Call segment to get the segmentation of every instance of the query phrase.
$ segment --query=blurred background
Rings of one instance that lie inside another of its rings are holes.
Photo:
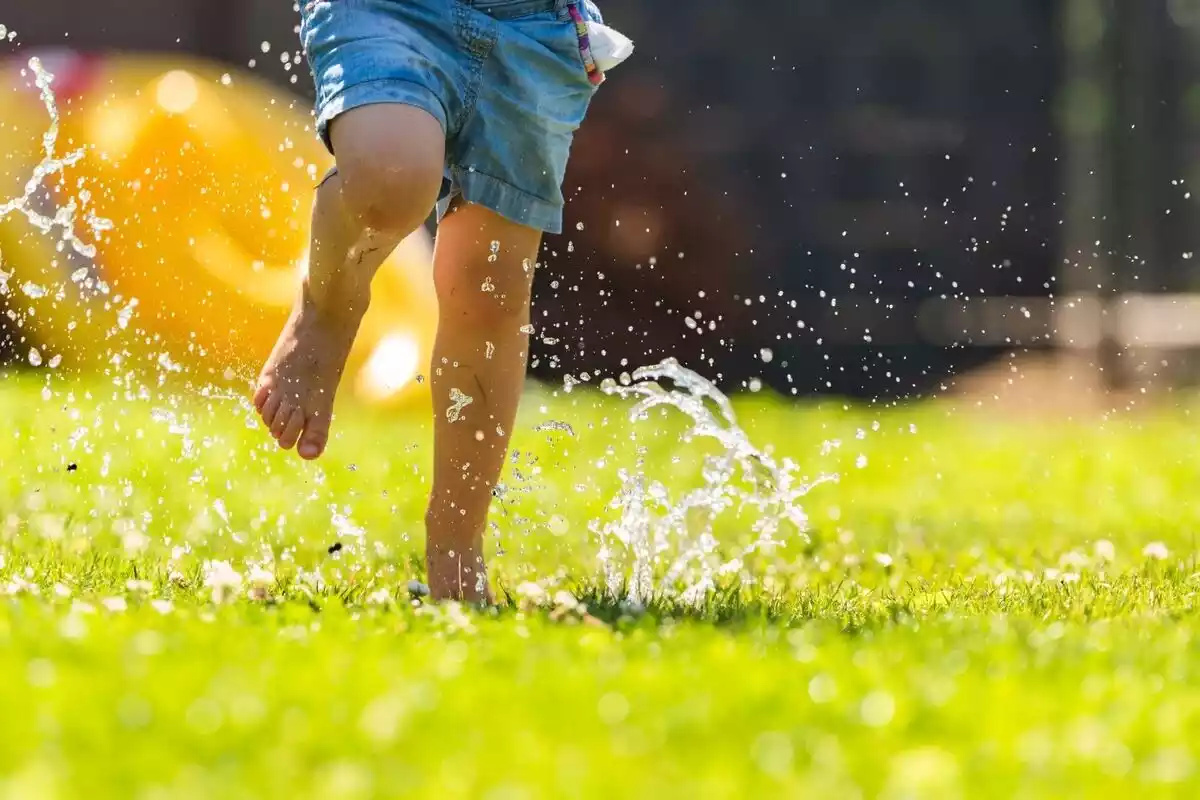
[[[721,0],[606,0],[606,20],[635,39],[639,52],[604,85],[577,140],[569,177],[566,234],[551,238],[536,288],[535,315],[543,335],[534,348],[533,374],[560,382],[564,373],[612,373],[671,355],[729,389],[761,384],[788,395],[843,394],[884,400],[936,394],[977,380],[982,388],[1035,374],[1112,391],[1176,384],[1194,377],[1192,352],[1200,340],[1200,281],[1193,255],[1200,236],[1191,189],[1200,154],[1200,0],[904,0],[760,0],[752,4]],[[0,21],[20,34],[12,58],[55,47],[97,56],[127,53],[200,56],[238,74],[250,73],[304,99],[311,95],[307,67],[279,57],[296,48],[297,9],[277,0],[0,0]],[[10,345],[6,357],[24,362],[24,350]]]

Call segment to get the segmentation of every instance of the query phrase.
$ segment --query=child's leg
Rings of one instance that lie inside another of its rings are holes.
[[[307,459],[317,458],[326,448],[335,393],[360,323],[369,302],[370,282],[376,271],[400,241],[424,222],[436,201],[443,173],[444,133],[438,120],[419,108],[395,104],[379,104],[353,109],[334,121],[331,132],[339,170],[320,186],[314,206],[309,267],[291,316],[260,376],[253,401],[267,427],[285,450],[299,443],[298,454]]]
[[[427,514],[427,561],[431,593],[436,599],[485,600],[488,596],[482,554],[482,540],[492,493],[502,471],[524,381],[529,335],[521,328],[528,324],[533,267],[542,236],[539,231],[516,224],[479,205],[462,203],[440,223],[435,252],[435,280],[439,303],[439,325],[432,366],[435,416],[435,462],[432,493]]]

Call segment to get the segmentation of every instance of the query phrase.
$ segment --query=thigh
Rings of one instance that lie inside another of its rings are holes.
[[[330,136],[331,121],[352,110],[374,104],[401,104],[420,108],[439,121],[444,133],[449,121],[461,113],[465,63],[458,42],[453,6],[449,0],[308,0],[301,15],[301,41],[313,75],[316,100],[317,130],[328,147],[337,150]]]
[[[490,308],[504,312],[519,312],[528,306],[536,260],[542,237],[541,231],[512,221],[485,206],[458,200],[443,218],[437,233],[434,261],[435,281],[442,304]]]
[[[575,23],[553,11],[499,22],[495,46],[482,68],[474,109],[449,144],[448,160],[455,189],[470,201],[481,204],[516,222],[551,233],[561,232],[563,203],[562,186],[574,133],[582,123],[595,90],[582,59]]]

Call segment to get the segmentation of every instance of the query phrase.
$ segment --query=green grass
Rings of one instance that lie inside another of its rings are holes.
[[[318,468],[270,451],[231,400],[128,394],[125,386],[55,384],[48,400],[33,378],[0,381],[0,797],[654,797],[938,797],[1194,796],[1200,783],[1200,659],[1197,648],[1195,538],[1200,526],[1200,450],[1189,408],[1087,421],[1006,422],[991,412],[930,404],[881,411],[778,404],[762,397],[738,403],[751,438],[797,460],[810,475],[839,471],[841,479],[810,494],[811,535],[748,564],[746,576],[729,578],[698,608],[661,596],[637,614],[605,593],[588,521],[605,517],[619,466],[632,466],[632,435],[646,449],[647,473],[674,488],[697,485],[699,446],[678,444],[679,423],[658,417],[631,427],[624,403],[580,390],[566,396],[533,389],[516,434],[520,473],[497,515],[502,555],[493,559],[493,581],[512,601],[488,612],[412,605],[405,586],[418,577],[430,434],[421,420],[345,410],[330,457]],[[204,561],[223,560],[244,577],[264,562],[274,578],[217,603],[204,580]],[[527,580],[580,598],[598,624],[560,602],[534,608],[517,590]],[[747,538],[745,516],[717,528],[728,549]],[[570,420],[578,437],[533,432],[544,419]],[[339,533],[335,510],[362,536]],[[822,457],[823,440],[844,442]]]

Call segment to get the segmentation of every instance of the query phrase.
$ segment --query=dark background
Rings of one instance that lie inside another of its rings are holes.
[[[545,378],[586,371],[611,373],[671,355],[734,389],[755,376],[782,392],[901,397],[934,392],[949,376],[1010,352],[1049,344],[1053,322],[1036,318],[1010,343],[965,327],[958,337],[930,336],[918,318],[929,302],[981,302],[993,295],[1050,296],[1068,291],[1187,290],[1195,281],[1182,255],[1193,248],[1196,227],[1173,179],[1184,179],[1195,160],[1200,71],[1191,44],[1200,13],[1184,0],[955,0],[692,0],[609,0],[601,5],[609,22],[635,39],[639,52],[603,86],[576,146],[568,180],[567,234],[550,239],[535,298],[536,322],[556,344],[538,343],[532,370]],[[51,45],[90,51],[128,50],[197,53],[243,67],[257,57],[256,73],[287,86],[290,73],[259,51],[261,41],[295,49],[297,13],[292,4],[265,0],[0,0],[0,20],[20,33],[21,51]],[[311,90],[305,73],[295,91]]]

